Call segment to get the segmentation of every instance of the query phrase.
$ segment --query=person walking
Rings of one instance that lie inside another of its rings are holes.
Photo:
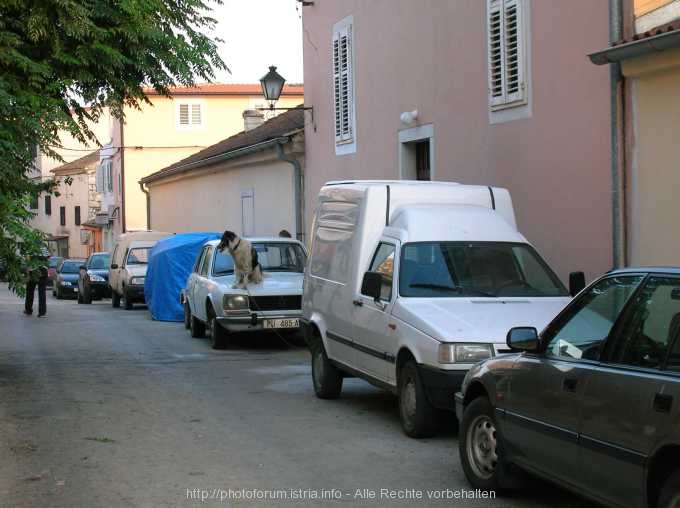
[[[36,286],[38,287],[38,318],[47,316],[46,305],[46,289],[48,277],[47,259],[41,256],[39,269],[27,269],[27,281],[24,314],[28,316],[32,315],[33,311],[34,294]]]

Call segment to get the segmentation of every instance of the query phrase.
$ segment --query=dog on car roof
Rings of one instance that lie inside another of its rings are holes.
[[[225,248],[228,249],[234,261],[234,269],[235,281],[231,288],[240,288],[245,289],[248,283],[252,283],[257,284],[262,282],[263,276],[257,253],[249,241],[241,238],[232,231],[226,230],[222,236],[217,248],[221,253]]]

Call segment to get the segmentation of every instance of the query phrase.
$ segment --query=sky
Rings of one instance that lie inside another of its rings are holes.
[[[219,46],[220,54],[232,73],[220,72],[215,81],[225,83],[259,83],[259,79],[267,73],[269,65],[275,65],[279,74],[283,76],[288,83],[303,83],[302,35],[301,8],[296,0],[223,0],[223,5],[208,4],[214,9],[211,16],[218,21],[215,34],[226,41]]]

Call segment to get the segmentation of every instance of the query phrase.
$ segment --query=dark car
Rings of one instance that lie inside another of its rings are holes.
[[[100,300],[105,297],[110,297],[110,288],[108,284],[108,279],[110,260],[110,254],[107,252],[99,252],[92,254],[80,268],[78,280],[78,303],[89,304],[94,300]]]
[[[54,281],[57,275],[57,267],[64,257],[56,256],[50,256],[48,259],[48,280],[47,285],[50,287],[54,287]]]
[[[84,259],[73,259],[63,259],[57,266],[56,270],[57,274],[54,281],[53,294],[57,299],[61,299],[67,296],[76,296],[78,292],[78,281],[80,266],[84,263]]]
[[[507,335],[508,346],[518,353],[501,356],[482,362],[470,370],[455,400],[460,421],[459,451],[463,468],[468,479],[476,488],[494,490],[512,487],[520,472],[528,471],[610,506],[668,508],[680,506],[680,268],[629,268],[608,273],[584,290],[538,335],[535,328],[513,328]]]

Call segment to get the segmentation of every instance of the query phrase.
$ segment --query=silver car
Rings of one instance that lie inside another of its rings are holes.
[[[610,506],[680,508],[680,268],[629,268],[608,273],[585,289],[538,335],[535,328],[514,328],[508,333],[507,345],[516,352],[482,362],[469,371],[456,398],[456,409],[460,421],[459,452],[464,471],[471,484],[479,489],[498,490],[515,487],[526,470]]]
[[[296,240],[278,237],[265,238],[248,238],[256,251],[265,277],[260,284],[250,284],[244,289],[234,289],[234,262],[227,249],[222,252],[217,251],[218,240],[206,242],[194,265],[182,295],[185,312],[185,325],[190,329],[192,337],[203,337],[208,326],[213,349],[223,349],[228,345],[230,333],[269,330],[296,331],[300,326],[303,274],[307,255],[303,244]]]

